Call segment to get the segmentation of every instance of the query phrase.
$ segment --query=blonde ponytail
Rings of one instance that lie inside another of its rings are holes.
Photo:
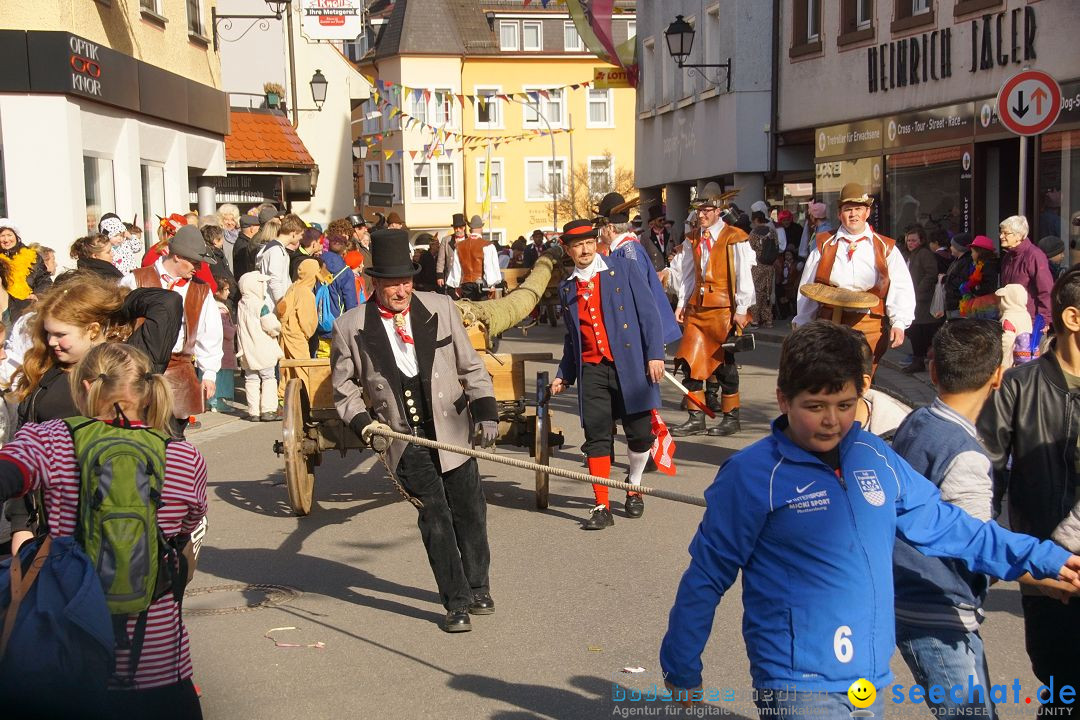
[[[138,416],[131,418],[169,434],[172,403],[171,391],[162,376],[152,374],[150,360],[141,350],[121,343],[103,343],[92,348],[71,372],[70,379],[72,397],[80,413],[88,417],[108,416],[118,402],[138,407]]]

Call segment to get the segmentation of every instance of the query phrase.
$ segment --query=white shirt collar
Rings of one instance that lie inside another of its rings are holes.
[[[707,228],[709,232],[712,239],[716,239],[722,231],[723,220],[718,220],[717,222]]]
[[[579,281],[586,282],[592,279],[597,273],[607,269],[608,267],[601,254],[597,253],[591,263],[584,268],[575,267],[575,270],[571,273],[570,277],[575,278]]]
[[[850,232],[841,224],[836,233],[837,238],[843,240],[854,240],[862,238],[872,238],[874,233],[873,229],[869,223],[867,223],[862,233],[856,234]]]

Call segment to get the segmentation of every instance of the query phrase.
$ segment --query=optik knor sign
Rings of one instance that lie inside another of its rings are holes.
[[[308,40],[319,41],[331,41],[354,40],[363,32],[363,0],[301,0],[301,32]]]

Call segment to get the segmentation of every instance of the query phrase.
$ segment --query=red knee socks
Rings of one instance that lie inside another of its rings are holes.
[[[590,474],[599,477],[606,478],[610,477],[611,457],[606,455],[601,457],[588,458],[588,466]],[[609,501],[609,489],[606,485],[593,484],[593,488],[596,502],[597,505],[603,505],[610,508]]]

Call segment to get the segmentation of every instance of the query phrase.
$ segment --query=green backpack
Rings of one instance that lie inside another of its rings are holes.
[[[176,555],[157,526],[157,514],[164,482],[166,449],[170,437],[154,429],[116,424],[76,416],[64,420],[71,433],[80,474],[80,502],[75,536],[97,570],[111,615],[122,616],[144,613],[154,601],[170,590],[175,572]]]

